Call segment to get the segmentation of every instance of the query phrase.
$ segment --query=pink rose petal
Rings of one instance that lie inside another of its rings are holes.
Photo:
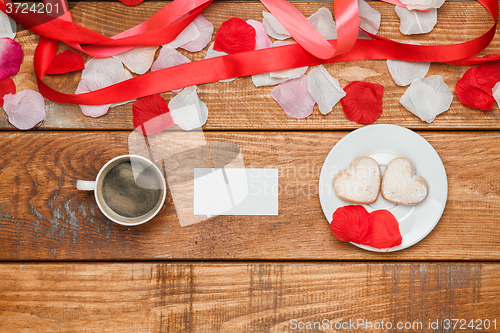
[[[300,76],[301,77],[284,82],[271,90],[271,95],[283,109],[288,116],[299,119],[305,118],[312,113],[315,102],[308,90],[307,81],[307,75]]]
[[[42,121],[43,121],[46,115],[45,108],[44,98],[39,92],[31,90],[24,90],[16,94],[8,94],[4,96],[4,110],[8,116],[9,122],[17,128],[23,130],[30,129]]]
[[[23,56],[23,52],[20,44],[13,40],[9,38],[0,38],[0,80],[13,75],[17,74],[20,68],[21,63]]]
[[[272,47],[272,42],[270,38],[268,36],[266,32],[264,24],[260,22],[253,20],[247,20],[246,22],[254,28],[256,32],[256,39],[255,50],[263,49]]]
[[[196,52],[200,51],[206,47],[211,40],[214,29],[213,24],[204,18],[205,17],[201,14],[194,19],[192,23],[197,29],[200,35],[195,39],[181,46],[180,47],[190,52]]]

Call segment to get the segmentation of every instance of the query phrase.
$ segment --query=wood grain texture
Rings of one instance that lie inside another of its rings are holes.
[[[248,76],[229,83],[212,83],[200,86],[198,90],[201,99],[207,104],[210,114],[205,129],[230,130],[241,129],[245,130],[308,129],[353,129],[361,126],[346,119],[339,104],[329,115],[323,116],[316,107],[312,115],[306,119],[294,119],[287,116],[269,94],[271,87],[255,87]],[[399,100],[406,88],[397,86],[390,76],[385,61],[357,61],[347,63],[329,64],[325,66],[330,73],[339,80],[342,87],[355,80],[372,82],[384,85],[383,112],[377,123],[392,123],[415,129],[500,129],[500,111],[496,105],[492,111],[484,112],[466,107],[455,97],[450,110],[440,116],[431,124],[424,123],[401,106]],[[492,19],[484,8],[477,2],[459,1],[447,1],[438,12],[438,23],[432,32],[424,35],[404,36],[399,31],[399,20],[392,5],[379,2],[369,3],[382,14],[381,36],[400,41],[416,40],[425,45],[432,45],[464,42],[479,36],[491,27]],[[75,22],[103,34],[111,36],[142,22],[164,6],[164,2],[148,2],[135,7],[128,7],[116,2],[88,2],[72,3],[72,11]],[[77,105],[64,105],[46,101],[47,116],[40,129],[54,130],[61,129],[132,129],[131,103],[113,108],[105,116],[95,119],[84,116]],[[261,3],[241,3],[221,2],[211,4],[204,12],[205,17],[214,23],[216,31],[222,22],[232,17],[261,20],[264,7]],[[19,90],[36,89],[32,60],[38,37],[29,31],[20,29],[16,38],[21,43],[25,55],[21,70],[14,78]],[[428,75],[440,74],[453,92],[457,81],[469,67],[463,67],[432,63]],[[45,79],[49,85],[64,93],[73,93],[80,79],[80,73],[50,76]],[[324,5],[333,10],[333,4],[329,2],[294,3],[305,16],[309,16]],[[4,112],[0,109],[0,129],[13,129]],[[499,53],[500,42],[496,38],[484,53]],[[204,58],[205,50],[195,54],[185,54],[195,61]],[[170,101],[174,93],[166,93],[162,95]],[[61,44],[60,52],[68,48]]]
[[[500,134],[495,132],[425,132],[421,133],[435,148],[443,161],[448,177],[448,201],[444,214],[435,229],[422,241],[406,250],[383,254],[372,253],[339,241],[331,234],[328,223],[322,212],[318,195],[318,180],[322,165],[329,151],[348,132],[205,132],[207,141],[224,141],[240,145],[246,167],[261,168],[277,168],[280,176],[279,216],[220,216],[186,227],[180,227],[171,196],[158,216],[146,224],[135,227],[123,227],[108,221],[98,210],[92,193],[75,190],[75,184],[78,179],[95,179],[99,169],[111,158],[128,153],[128,132],[79,132],[10,133],[2,132],[0,136],[0,230],[0,260],[107,260],[206,259],[229,260],[254,259],[279,260],[283,259],[402,260],[500,260],[500,192],[498,184],[498,175],[500,171]]]
[[[490,329],[454,331],[467,332],[477,331],[497,332],[500,318],[500,299],[496,296],[500,293],[499,264],[482,264],[424,263],[414,264],[272,263],[218,264],[195,263],[189,264],[162,263],[147,264],[0,264],[0,332],[12,333],[29,332],[112,332],[198,332],[202,333],[219,332],[391,332],[452,332],[443,328],[448,318],[465,319],[468,325],[472,319],[490,320]],[[320,329],[298,329],[315,323],[328,324]],[[349,329],[334,330],[336,323],[348,323]],[[384,328],[390,323],[393,329],[374,329],[383,322]],[[397,325],[410,325],[411,329],[397,329]],[[439,325],[437,329],[429,327],[432,323]],[[350,326],[358,321],[360,326]]]

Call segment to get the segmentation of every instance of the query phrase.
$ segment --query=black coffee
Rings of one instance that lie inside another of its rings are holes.
[[[124,160],[111,168],[103,179],[102,186],[102,195],[104,200],[111,210],[124,217],[133,218],[142,216],[153,210],[161,199],[162,193],[161,179],[154,168],[139,160],[134,160],[134,169],[138,162],[140,169],[145,169],[135,178],[130,160]]]

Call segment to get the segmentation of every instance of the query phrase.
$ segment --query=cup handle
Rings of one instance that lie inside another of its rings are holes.
[[[76,184],[77,189],[80,190],[87,191],[91,191],[95,190],[95,181],[88,181],[78,180]]]

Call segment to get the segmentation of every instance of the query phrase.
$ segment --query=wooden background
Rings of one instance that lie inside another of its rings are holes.
[[[339,241],[331,233],[320,206],[317,189],[321,165],[334,144],[359,125],[346,119],[339,104],[326,117],[316,108],[310,118],[299,120],[287,117],[268,93],[272,87],[254,87],[248,76],[229,83],[211,83],[197,87],[199,95],[209,108],[209,118],[204,130],[208,140],[233,142],[241,146],[246,166],[279,169],[281,187],[278,217],[219,216],[188,227],[180,227],[170,195],[160,214],[145,225],[128,228],[111,223],[99,211],[92,194],[75,190],[77,179],[93,179],[106,160],[128,152],[127,140],[133,129],[131,104],[113,108],[105,116],[95,119],[83,116],[78,106],[58,104],[46,100],[47,117],[37,129],[25,132],[14,129],[0,107],[0,332],[329,332],[335,329],[294,329],[292,323],[356,321],[422,323],[424,328],[384,330],[395,332],[497,331],[493,329],[446,329],[444,319],[489,320],[500,326],[500,265],[500,190],[498,179],[500,168],[500,115],[498,106],[487,112],[465,107],[455,96],[451,108],[428,125],[403,108],[398,101],[406,88],[395,85],[384,61],[359,61],[324,65],[343,87],[355,79],[384,85],[383,114],[376,123],[396,124],[415,130],[431,143],[442,159],[448,178],[448,200],[444,214],[435,229],[422,241],[406,250],[390,253],[372,253]],[[447,1],[438,12],[438,24],[430,34],[406,37],[399,33],[399,20],[391,4],[370,2],[382,15],[380,35],[400,41],[415,40],[427,45],[463,42],[482,35],[494,22],[480,3],[467,1]],[[71,2],[73,21],[109,37],[139,23],[164,6],[165,2],[147,2],[132,8],[117,2]],[[261,20],[264,6],[256,2],[223,2],[212,3],[203,14],[216,27],[231,17]],[[16,39],[22,46],[25,55],[20,73],[13,77],[19,91],[36,88],[32,59],[39,37],[20,27]],[[432,63],[428,75],[440,74],[452,90],[468,67]],[[80,73],[46,77],[46,83],[61,91],[73,94],[80,79]],[[324,5],[334,11],[332,2],[296,3],[296,7],[307,17]],[[483,53],[500,53],[500,43],[497,37]],[[204,58],[205,51],[186,55],[194,60]],[[378,331],[366,327],[341,331]],[[428,326],[439,319],[438,328]],[[164,93],[168,101],[175,94]]]

